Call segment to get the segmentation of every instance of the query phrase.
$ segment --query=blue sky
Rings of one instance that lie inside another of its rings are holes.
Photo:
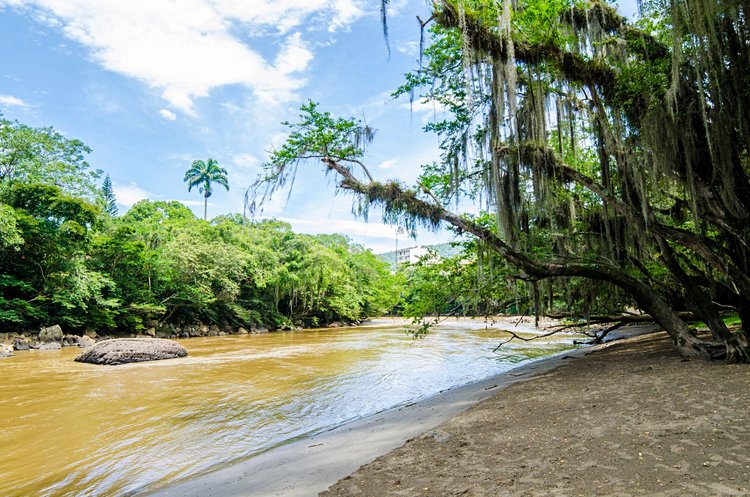
[[[336,115],[364,117],[378,132],[365,160],[377,179],[398,178],[410,184],[417,177],[420,165],[438,159],[437,139],[420,131],[426,121],[441,115],[433,106],[416,104],[412,112],[406,99],[392,100],[389,95],[403,80],[403,74],[416,68],[419,32],[415,16],[428,17],[428,3],[423,0],[391,0],[389,11],[390,60],[383,38],[377,0],[0,0],[0,112],[6,117],[34,126],[52,126],[68,137],[80,139],[93,149],[89,163],[111,175],[121,212],[140,199],[180,200],[202,215],[202,198],[195,190],[189,194],[181,179],[192,160],[213,157],[229,172],[230,192],[218,189],[209,200],[209,216],[242,210],[244,189],[253,181],[269,150],[284,140],[283,120],[293,120],[301,103],[311,98]],[[421,232],[416,242],[396,233],[396,228],[382,224],[376,211],[367,223],[351,216],[351,197],[336,193],[331,179],[325,178],[320,167],[312,164],[302,169],[290,198],[281,194],[265,207],[264,215],[290,221],[295,231],[313,233],[340,232],[377,252],[393,250],[398,236],[400,246],[449,240],[448,232]]]

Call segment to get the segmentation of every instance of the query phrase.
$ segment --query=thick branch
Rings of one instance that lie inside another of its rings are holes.
[[[598,61],[585,59],[580,55],[563,50],[553,45],[547,44],[532,45],[524,41],[516,40],[514,44],[514,55],[517,62],[535,64],[544,61],[555,65],[564,77],[571,82],[577,82],[585,85],[594,84],[609,88],[613,87],[616,76],[615,72],[607,65]],[[486,53],[504,62],[508,60],[507,47],[499,35],[480,20],[470,15],[466,15],[461,19],[455,6],[448,2],[443,2],[441,10],[435,14],[437,21],[443,26],[449,28],[464,28],[474,50]]]
[[[640,211],[626,204],[620,199],[611,194],[605,187],[579,171],[563,163],[552,149],[533,143],[511,147],[498,147],[496,153],[520,158],[523,162],[539,165],[552,177],[576,183],[596,194],[600,199],[629,221],[635,224],[645,233],[650,231],[659,236],[692,250],[715,268],[731,278],[739,285],[742,293],[750,296],[750,277],[735,264],[732,258],[720,244],[710,239],[685,230],[663,224],[653,219],[646,223]]]
[[[572,277],[576,276],[609,282],[621,288],[630,294],[642,309],[652,316],[671,336],[681,353],[685,355],[700,355],[712,359],[718,354],[715,344],[707,343],[697,338],[659,295],[647,285],[631,276],[622,269],[608,264],[557,262],[542,262],[536,261],[515,250],[491,231],[472,221],[461,217],[439,206],[434,205],[419,198],[416,193],[406,190],[395,182],[384,184],[376,182],[363,183],[356,178],[348,168],[330,159],[322,159],[328,168],[338,173],[342,178],[340,187],[365,196],[369,202],[382,205],[387,209],[399,211],[426,220],[435,225],[445,222],[464,232],[469,233],[486,243],[515,266],[528,274],[529,279],[536,280],[559,276]]]

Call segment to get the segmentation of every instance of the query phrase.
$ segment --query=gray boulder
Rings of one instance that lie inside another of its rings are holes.
[[[39,334],[39,340],[43,342],[47,342],[60,341],[63,337],[63,331],[59,325],[54,325],[50,327],[43,327]]]
[[[26,351],[30,349],[29,343],[24,339],[19,337],[17,337],[14,341],[13,348],[17,351]]]
[[[85,348],[92,347],[96,342],[94,339],[86,335],[80,337],[78,341],[77,346],[81,348]]]
[[[48,343],[44,343],[39,346],[39,350],[60,350],[62,347],[60,343],[56,342],[46,342]]]
[[[96,364],[109,365],[177,358],[186,356],[187,352],[183,346],[171,340],[152,338],[124,338],[102,341],[89,348],[76,357],[75,361]]]
[[[0,344],[0,358],[4,358],[13,356],[14,355],[13,348],[11,345],[5,344]]]

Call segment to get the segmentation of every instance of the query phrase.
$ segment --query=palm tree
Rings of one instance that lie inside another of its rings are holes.
[[[212,183],[217,183],[229,190],[227,175],[227,170],[218,166],[218,162],[214,158],[209,158],[206,162],[199,160],[194,160],[190,168],[185,174],[184,180],[188,185],[188,191],[197,186],[200,192],[204,197],[204,220],[207,220],[207,199],[213,194]]]

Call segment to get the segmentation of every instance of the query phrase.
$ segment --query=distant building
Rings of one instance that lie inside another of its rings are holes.
[[[396,262],[398,266],[405,263],[409,263],[413,264],[419,261],[420,258],[428,254],[428,249],[422,246],[414,246],[416,247],[411,247],[400,249],[396,251]]]

